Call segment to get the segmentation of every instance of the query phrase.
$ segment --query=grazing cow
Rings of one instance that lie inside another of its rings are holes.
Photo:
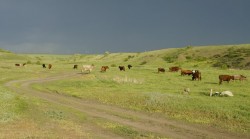
[[[73,69],[77,69],[78,67],[78,65],[74,65],[73,68]]]
[[[234,76],[226,75],[219,75],[219,84],[223,83],[221,82],[223,81],[227,81],[229,83],[230,80],[234,80]]]
[[[52,68],[52,64],[49,64],[48,67],[48,69],[51,69]]]
[[[94,65],[83,65],[82,68],[81,72],[88,71],[89,73],[94,69]]]
[[[22,63],[24,64],[15,64],[15,66],[20,67],[21,66],[25,67],[26,65],[26,63]]]
[[[192,80],[201,80],[201,72],[200,72],[197,70],[193,70],[192,76]]]
[[[191,70],[181,70],[181,76],[188,75],[192,75],[193,73],[193,71]]]
[[[120,71],[125,71],[125,67],[123,66],[119,66]]]
[[[41,65],[43,66],[41,67],[46,68],[46,65],[44,64]]]
[[[20,64],[15,64],[15,66],[17,66],[18,67],[22,65]]]
[[[171,72],[179,72],[177,71],[181,70],[181,68],[176,66],[174,67],[170,67],[169,70]]]
[[[234,80],[238,80],[243,81],[241,80],[246,80],[246,77],[242,75],[232,75],[234,76]]]
[[[107,66],[102,66],[101,68],[101,72],[106,72],[107,68],[108,69],[110,68]]]
[[[163,68],[158,68],[158,73],[163,72],[165,72],[165,69]]]
[[[128,69],[132,68],[132,65],[129,64],[128,67]]]

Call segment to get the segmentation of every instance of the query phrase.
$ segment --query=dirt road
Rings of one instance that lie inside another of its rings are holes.
[[[199,138],[221,138],[232,139],[241,138],[239,139],[245,138],[249,138],[244,135],[239,135],[231,133],[221,130],[210,127],[206,127],[204,126],[184,123],[167,119],[154,114],[149,114],[143,113],[121,108],[115,106],[107,105],[91,101],[88,101],[76,98],[55,93],[51,92],[43,92],[32,89],[30,85],[34,83],[40,83],[53,81],[58,80],[65,78],[69,78],[77,76],[83,76],[76,73],[69,73],[58,76],[45,78],[41,79],[25,80],[21,80],[11,81],[5,84],[5,85],[18,93],[22,93],[23,95],[41,98],[52,103],[62,105],[60,106],[71,108],[79,111],[91,117],[95,117],[100,118],[119,123],[123,125],[129,126],[133,128],[138,131],[155,133],[163,137],[172,138],[177,138],[181,139],[186,138],[194,139]],[[19,83],[19,86],[14,85]],[[132,116],[134,118],[128,118]]]

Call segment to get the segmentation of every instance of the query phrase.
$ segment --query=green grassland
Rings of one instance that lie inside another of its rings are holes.
[[[140,134],[127,127],[122,127],[116,123],[112,123],[105,121],[90,121],[83,115],[78,112],[57,106],[51,105],[44,101],[36,98],[29,98],[11,91],[2,85],[10,80],[39,78],[62,74],[66,72],[70,73],[72,72],[79,73],[79,76],[41,84],[32,84],[33,88],[47,92],[55,92],[87,100],[97,101],[98,102],[149,113],[155,113],[168,118],[199,124],[203,124],[239,133],[245,134],[250,134],[250,84],[249,80],[241,81],[232,81],[229,83],[224,82],[219,86],[218,75],[223,74],[241,74],[249,78],[250,72],[250,44],[244,44],[242,45],[216,46],[189,46],[181,48],[175,48],[137,53],[115,53],[105,52],[104,54],[88,55],[83,54],[65,55],[29,54],[15,54],[4,50],[0,50],[0,93],[2,97],[0,99],[1,111],[0,124],[8,128],[13,128],[9,125],[18,125],[26,127],[32,132],[25,132],[24,137],[34,137],[34,135],[47,135],[45,137],[53,138],[60,137],[61,132],[52,128],[47,129],[49,123],[53,123],[56,128],[72,131],[87,138],[92,135],[80,130],[83,123],[89,122],[94,123],[105,129],[107,127],[119,134],[126,135],[128,131],[135,137]],[[157,73],[157,68],[162,67],[167,69],[172,66],[179,66],[185,69],[197,69],[201,71],[202,81],[192,81],[190,76],[181,76],[179,72],[173,72]],[[89,74],[87,73],[81,73],[80,69],[74,70],[72,66],[75,64],[81,65],[86,64],[95,64],[95,70]],[[233,92],[234,96],[230,97],[209,96],[210,89],[220,92],[228,90]],[[133,65],[132,69],[124,71],[119,71],[118,66],[121,65],[127,66],[129,64]],[[51,70],[42,69],[41,63],[50,64],[54,65]],[[15,67],[14,63],[28,63],[26,67]],[[100,72],[100,68],[104,65],[111,67],[105,72]],[[190,95],[183,94],[184,88],[190,88]],[[15,137],[10,133],[2,135],[3,138],[10,137]],[[33,117],[31,113],[35,113],[39,116]],[[125,131],[118,130],[122,128],[127,130]],[[67,111],[73,112],[69,115]],[[4,128],[0,128],[1,133]],[[115,125],[116,129],[112,129]]]

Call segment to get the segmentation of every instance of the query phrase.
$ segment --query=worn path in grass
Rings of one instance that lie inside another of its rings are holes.
[[[211,127],[207,127],[199,125],[185,123],[164,118],[158,115],[154,114],[149,114],[130,110],[114,106],[102,104],[94,101],[84,100],[77,98],[60,94],[53,92],[44,92],[35,90],[31,88],[31,84],[36,83],[41,83],[59,80],[62,79],[80,76],[85,76],[78,73],[66,73],[58,76],[44,78],[40,79],[26,80],[22,80],[10,81],[4,85],[8,87],[17,92],[27,96],[33,97],[37,97],[48,101],[52,103],[62,105],[60,106],[71,108],[79,111],[91,117],[96,118],[101,118],[105,120],[118,123],[123,125],[128,126],[139,132],[153,133],[162,137],[173,138],[193,138],[191,139],[200,138],[222,138],[233,139],[240,138],[238,139],[246,138],[250,138],[246,135],[240,135],[217,129]],[[108,138],[118,138],[111,134],[105,134],[103,133],[97,136],[101,137]]]

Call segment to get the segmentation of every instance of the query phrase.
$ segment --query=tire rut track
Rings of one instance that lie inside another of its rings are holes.
[[[31,84],[36,83],[40,83],[58,80],[65,78],[71,78],[80,75],[75,73],[67,74],[69,73],[58,76],[50,77],[40,79],[20,80],[14,81],[10,81],[4,85],[13,89],[17,92],[22,93],[26,95],[38,97],[53,103],[57,104],[77,110],[86,114],[93,117],[101,118],[116,122],[125,125],[132,127],[136,130],[150,132],[158,134],[162,136],[173,138],[193,138],[191,139],[200,138],[226,138],[230,139],[241,138],[248,138],[242,135],[238,135],[221,131],[217,129],[204,127],[203,126],[195,125],[188,124],[166,119],[161,117],[133,111],[113,106],[101,104],[96,102],[89,101],[83,100],[69,96],[48,92],[44,92],[35,90],[30,87]],[[15,82],[21,84],[19,88],[14,86]],[[131,119],[126,117],[133,117]]]

